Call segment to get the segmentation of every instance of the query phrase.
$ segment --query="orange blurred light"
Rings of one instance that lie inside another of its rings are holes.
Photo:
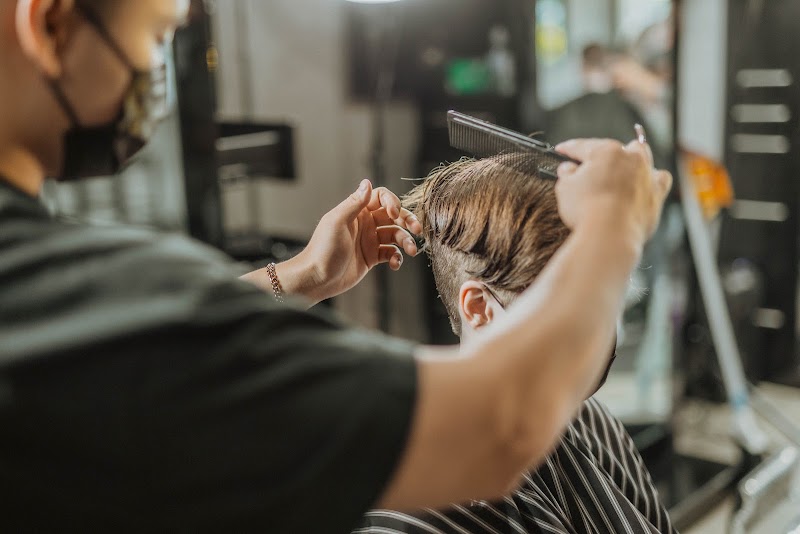
[[[687,164],[696,193],[706,218],[711,220],[718,215],[721,209],[729,207],[733,204],[735,198],[730,176],[724,165],[707,157],[688,151],[684,151]]]

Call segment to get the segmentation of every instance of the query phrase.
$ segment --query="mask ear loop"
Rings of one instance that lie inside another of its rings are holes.
[[[122,61],[125,66],[135,72],[134,68],[126,55],[110,35],[99,18],[95,13],[79,2],[75,2],[75,8],[80,14],[93,28],[117,57]],[[48,77],[47,82],[50,87],[53,94],[64,112],[67,116],[73,127],[81,127],[81,122],[75,110],[56,80]]]
[[[167,115],[169,109],[170,103],[168,71],[166,61],[156,68],[145,71],[136,68],[130,60],[128,56],[107,29],[104,23],[98,14],[93,10],[89,8],[79,1],[75,3],[76,11],[87,21],[98,34],[110,49],[118,58],[133,74],[133,78],[130,84],[135,84],[137,77],[142,76],[153,78],[153,72],[157,70],[161,79],[157,82],[166,84],[165,94],[157,106],[159,118]],[[165,61],[167,51],[165,47],[162,51],[163,58]],[[64,101],[63,94],[58,99]],[[151,98],[150,94],[144,98]]]
[[[74,109],[56,80],[47,78],[47,82],[60,106],[68,118],[73,127],[77,127],[81,126],[80,121]]]
[[[75,9],[93,28],[100,36],[107,45],[127,68],[133,72],[138,71],[122,48],[117,43],[105,26],[99,15],[79,1],[75,3]]]

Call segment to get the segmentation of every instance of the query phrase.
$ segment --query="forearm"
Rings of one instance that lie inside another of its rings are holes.
[[[496,499],[510,490],[515,477],[547,455],[605,371],[615,328],[615,319],[621,308],[630,273],[638,260],[641,247],[635,239],[627,242],[603,229],[599,220],[590,233],[575,232],[531,287],[516,302],[505,319],[495,323],[471,345],[462,347],[460,358],[456,348],[422,348],[418,351],[419,391],[413,430],[401,468],[384,496],[382,506],[405,509],[434,507],[475,498]]]
[[[499,322],[475,348],[475,359],[495,358],[494,386],[501,392],[493,401],[500,407],[495,415],[500,443],[507,443],[507,460],[498,466],[512,477],[533,465],[538,465],[554,446],[587,397],[594,391],[608,364],[608,351],[615,337],[616,320],[623,306],[630,275],[641,254],[641,239],[625,239],[618,233],[621,226],[598,220],[573,234],[530,289],[518,299],[507,321]]]
[[[583,400],[593,392],[608,363],[608,352],[614,339],[617,318],[624,304],[624,297],[632,270],[638,261],[641,251],[640,239],[623,237],[616,222],[599,220],[594,224],[585,226],[590,232],[575,231],[532,287],[519,298],[509,313],[509,320],[497,323],[476,350],[476,357],[485,352],[501,360],[500,372],[508,374],[501,380],[510,387],[505,388],[514,399],[512,405],[520,408],[523,414],[537,413],[543,395],[557,400],[564,405],[559,424],[566,425]]]
[[[622,306],[631,271],[638,261],[641,251],[640,239],[625,239],[617,234],[619,226],[608,221],[597,220],[594,224],[585,226],[589,232],[579,230],[574,233],[528,291],[522,294],[510,311],[508,319],[494,324],[475,350],[501,356],[512,381],[516,381],[522,396],[522,405],[531,408],[525,397],[535,381],[542,381],[541,375],[552,375],[545,384],[564,393],[575,408],[591,393],[608,365],[607,355],[614,338],[616,321]]]
[[[302,297],[310,307],[320,302],[326,298],[322,293],[321,284],[316,281],[314,276],[307,266],[308,262],[303,261],[302,254],[284,262],[276,264],[276,272],[283,293],[287,296]],[[243,275],[241,279],[253,284],[269,294],[273,294],[273,288],[272,281],[266,268],[262,268]]]

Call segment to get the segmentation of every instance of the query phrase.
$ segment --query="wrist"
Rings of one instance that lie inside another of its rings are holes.
[[[572,232],[577,236],[584,236],[588,239],[601,243],[613,254],[623,260],[627,259],[631,266],[636,265],[640,259],[646,239],[644,230],[632,217],[627,215],[624,209],[618,210],[597,210],[586,215],[582,221],[582,224]]]
[[[324,294],[324,289],[321,283],[318,279],[317,270],[313,263],[307,259],[304,251],[294,257],[276,265],[276,272],[281,285],[285,294],[288,295],[301,296],[310,301],[312,305],[316,304],[327,298]]]

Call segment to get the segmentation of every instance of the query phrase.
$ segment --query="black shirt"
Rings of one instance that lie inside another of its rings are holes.
[[[69,531],[348,532],[382,492],[405,446],[416,395],[416,369],[410,345],[375,334],[348,329],[331,317],[277,304],[271,297],[239,279],[225,256],[185,238],[131,229],[84,226],[51,219],[40,203],[0,181],[0,509],[0,531]]]

